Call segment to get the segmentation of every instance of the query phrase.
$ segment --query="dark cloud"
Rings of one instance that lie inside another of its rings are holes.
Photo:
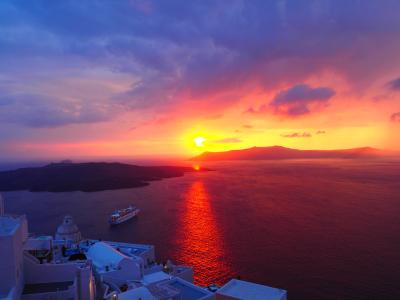
[[[277,114],[291,117],[295,117],[308,114],[314,110],[317,110],[326,107],[329,103],[330,99],[335,95],[335,91],[328,87],[311,87],[305,84],[299,84],[280,92],[273,98],[269,104],[265,104],[256,109],[252,107],[248,108],[245,113],[253,114],[270,112]]]
[[[400,122],[400,112],[396,112],[398,113],[393,113],[390,118],[391,121],[394,122]]]
[[[309,86],[305,84],[301,84],[292,87],[284,91],[279,92],[272,100],[269,105],[272,107],[275,113],[291,116],[298,116],[310,113],[313,106],[326,106],[331,98],[335,95],[335,91],[333,89],[326,87],[318,87],[314,88]]]
[[[319,130],[317,131],[316,132],[317,136],[319,134],[324,134],[327,132],[323,130]]]
[[[228,143],[240,143],[243,141],[237,138],[223,138],[225,139],[214,140],[213,143],[223,144]]]
[[[387,83],[389,84],[387,84],[390,89],[396,91],[400,91],[400,78],[398,78],[393,80],[389,82]]]
[[[297,132],[293,132],[295,133],[283,134],[280,136],[287,138],[305,138],[312,137],[312,134],[308,132],[301,132],[303,133]]]
[[[241,127],[248,129],[252,129],[254,126],[246,124]]]
[[[9,94],[0,96],[0,103],[6,103],[0,111],[0,121],[21,124],[29,127],[44,128],[58,127],[65,125],[81,123],[91,123],[107,121],[113,114],[109,112],[113,109],[107,105],[102,105],[99,103],[93,103],[89,101],[75,100],[68,100],[57,98],[52,98],[44,95],[32,94]]]

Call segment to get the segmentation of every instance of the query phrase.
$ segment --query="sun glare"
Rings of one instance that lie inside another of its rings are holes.
[[[199,136],[199,137],[194,138],[194,140],[193,140],[196,146],[199,147],[203,147],[205,146],[204,143],[206,140],[204,137]]]

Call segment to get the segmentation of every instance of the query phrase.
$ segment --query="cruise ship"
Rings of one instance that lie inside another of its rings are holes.
[[[73,300],[95,300],[99,299],[112,300],[255,300],[287,300],[287,294],[285,290],[235,279],[231,280],[222,287],[207,288],[198,286],[193,283],[193,270],[190,266],[176,265],[169,261],[165,264],[157,263],[154,246],[83,238],[78,227],[71,216],[65,216],[63,222],[57,229],[54,236],[35,236],[28,233],[28,222],[25,215],[5,215],[0,202],[0,299],[15,300],[19,299],[26,300]]]
[[[117,225],[127,221],[133,218],[139,214],[140,210],[137,208],[133,206],[129,206],[128,208],[122,209],[117,210],[112,213],[109,219],[110,226],[111,225]]]

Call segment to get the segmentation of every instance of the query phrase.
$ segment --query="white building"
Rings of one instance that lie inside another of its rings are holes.
[[[125,292],[118,295],[117,294],[117,299],[120,300],[157,300],[146,287],[140,287],[138,288],[129,290]]]
[[[233,279],[226,284],[216,292],[216,299],[219,300],[287,300],[287,293],[285,290],[274,288],[267,286],[244,281],[235,279]]]
[[[237,280],[232,280],[215,293],[193,284],[193,269],[185,266],[176,266],[170,262],[165,266],[155,264],[154,247],[150,245],[144,245],[114,242],[107,242],[92,240],[82,240],[78,227],[73,222],[72,217],[65,217],[62,225],[58,228],[55,239],[51,236],[28,237],[28,224],[25,216],[16,216],[0,215],[0,299],[15,300],[19,299],[26,300],[93,300],[97,299],[124,300],[201,300],[224,299],[237,300],[241,299],[250,300],[286,300],[286,291],[265,286]]]
[[[54,263],[53,256],[53,241],[52,237],[48,237],[28,238],[27,221],[25,216],[17,216],[2,215],[0,221],[0,299],[14,300],[19,299],[27,300],[40,299],[82,299],[95,300],[95,284],[91,265],[90,261],[80,262],[72,262]]]
[[[0,298],[13,299],[19,299],[24,286],[24,276],[23,249],[28,237],[27,221],[25,216],[4,216],[0,216],[0,294]]]
[[[92,261],[97,273],[105,279],[108,279],[114,282],[119,282],[141,280],[144,275],[144,263],[142,258],[135,256],[130,257],[117,250],[108,244],[103,242],[98,242],[88,248],[89,249],[85,255]]]
[[[71,241],[76,243],[80,241],[82,237],[77,225],[75,224],[73,219],[72,216],[68,215],[66,216],[65,216],[62,224],[58,227],[56,232],[55,237],[56,240],[60,240]]]

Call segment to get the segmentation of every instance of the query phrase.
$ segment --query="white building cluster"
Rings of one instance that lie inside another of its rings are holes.
[[[220,300],[224,299],[235,300],[241,299],[258,300],[286,300],[286,291],[252,283],[234,279],[219,289],[210,289],[197,286],[193,284],[193,271],[191,267],[173,265],[170,261],[164,266],[155,262],[154,247],[150,245],[134,244],[83,239],[78,228],[70,216],[66,216],[62,224],[58,227],[55,237],[49,236],[39,236],[33,237],[28,234],[28,224],[25,216],[0,215],[0,299],[47,300],[92,300],[96,299],[125,300],[198,300],[213,299]]]

